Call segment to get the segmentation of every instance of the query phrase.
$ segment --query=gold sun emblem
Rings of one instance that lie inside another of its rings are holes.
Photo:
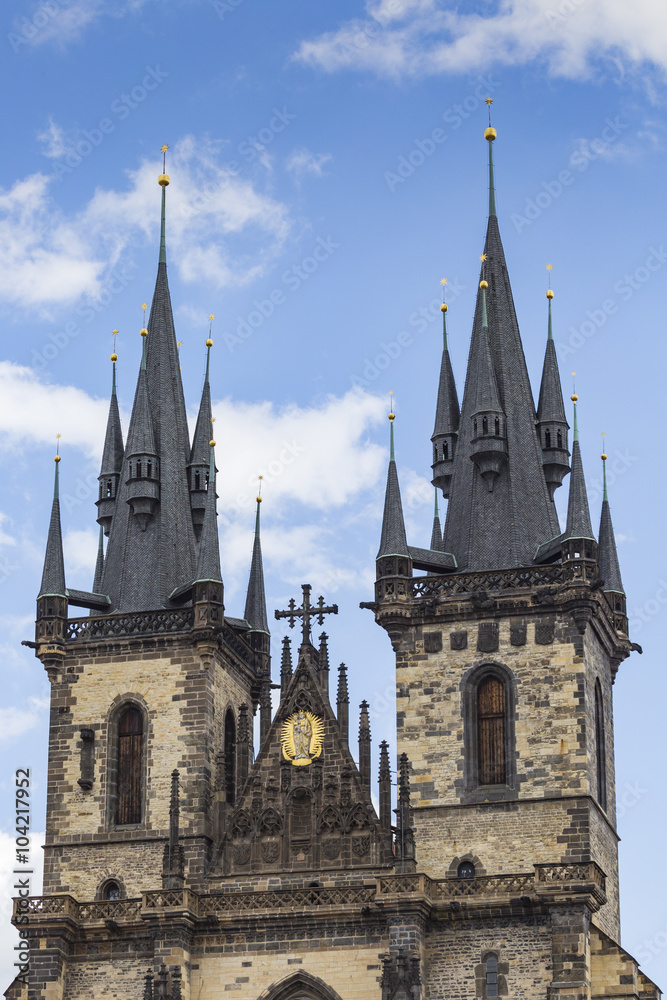
[[[283,724],[281,731],[281,745],[284,758],[291,761],[293,765],[298,766],[309,765],[314,758],[319,757],[322,751],[324,735],[324,723],[322,719],[307,711],[300,710],[293,713]]]

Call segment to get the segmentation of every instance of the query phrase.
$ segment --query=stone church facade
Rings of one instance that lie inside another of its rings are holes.
[[[351,723],[345,666],[331,679],[327,634],[312,634],[338,608],[311,601],[310,586],[278,616],[302,628],[299,646],[284,639],[280,668],[272,673],[260,536],[260,497],[244,617],[226,614],[216,519],[216,476],[208,363],[194,439],[189,437],[167,277],[165,205],[168,176],[161,174],[162,220],[158,274],[127,438],[122,437],[114,378],[97,501],[100,543],[93,588],[83,593],[65,585],[57,475],[33,645],[51,684],[44,895],[15,902],[15,919],[31,949],[29,968],[4,993],[11,1000],[217,1000],[230,993],[238,1000],[449,1000],[498,997],[534,1000],[658,1000],[660,992],[620,944],[612,691],[616,671],[633,650],[606,489],[598,534],[592,530],[575,413],[571,444],[550,322],[538,406],[534,407],[496,215],[492,153],[495,130],[488,128],[489,218],[465,386],[460,404],[447,348],[446,319],[433,440],[433,485],[449,503],[443,532],[437,506],[429,549],[407,544],[391,420],[391,447],[374,598],[363,604],[387,633],[396,657],[397,761],[380,745],[378,789],[372,785],[368,704]],[[560,529],[552,496],[570,474],[566,530]],[[254,716],[259,716],[259,743],[253,748]]]

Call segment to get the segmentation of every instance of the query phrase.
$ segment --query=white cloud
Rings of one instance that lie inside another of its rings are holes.
[[[11,707],[7,708],[0,708],[0,740],[4,740],[16,738],[28,730],[34,728],[38,721],[38,717],[35,711],[20,709],[16,707]]]
[[[13,982],[17,971],[14,967],[16,956],[14,948],[18,941],[18,932],[12,928],[10,923],[12,912],[12,897],[17,895],[15,885],[17,877],[14,873],[16,858],[15,834],[0,831],[0,981],[5,989]],[[43,846],[45,838],[44,832],[31,832],[30,868],[34,872],[29,876],[31,895],[38,895],[42,892],[43,876]]]
[[[15,51],[19,51],[23,44],[35,46],[50,44],[62,49],[80,40],[88,27],[92,25],[105,15],[120,17],[140,10],[146,0],[128,0],[124,3],[116,1],[112,3],[107,0],[49,0],[49,3],[37,2],[21,17],[14,20],[14,32],[10,34],[9,39]]]
[[[69,582],[75,574],[88,574],[91,578],[88,585],[92,585],[92,577],[95,567],[99,541],[99,530],[91,527],[85,529],[68,531],[63,539],[63,548],[66,559],[66,576]]]
[[[114,267],[131,268],[135,246],[152,242],[157,251],[159,227],[159,189],[156,182],[162,164],[145,159],[136,170],[127,171],[128,183],[123,191],[98,189],[87,204],[70,216],[58,207],[52,194],[53,178],[39,172],[15,183],[9,190],[0,189],[0,303],[47,311],[52,307],[68,305],[85,296],[95,302],[109,282]],[[219,288],[244,284],[262,274],[279,254],[291,228],[287,206],[257,190],[251,182],[225,169],[221,159],[223,144],[186,135],[170,152],[171,185],[168,191],[167,249],[184,281],[212,284]],[[63,135],[56,125],[46,148],[55,156]]]
[[[44,146],[43,153],[46,157],[51,158],[58,159],[64,156],[68,150],[68,145],[65,134],[64,129],[59,125],[50,116],[47,127],[42,131],[37,133],[37,138]]]
[[[536,59],[545,62],[551,75],[572,78],[588,78],[603,58],[609,61],[620,73],[649,63],[663,71],[667,68],[667,51],[664,42],[667,32],[667,7],[652,0],[640,0],[630,5],[624,0],[501,0],[490,14],[462,13],[436,0],[366,0],[364,17],[345,22],[340,28],[303,42],[294,56],[297,60],[332,73],[347,68],[369,71],[390,78],[420,77],[443,73],[458,73],[473,70],[488,70],[495,66],[523,65]]]
[[[324,175],[324,168],[327,163],[332,160],[332,154],[315,154],[303,146],[293,150],[286,162],[286,169],[297,179],[306,174],[310,174],[320,178]]]

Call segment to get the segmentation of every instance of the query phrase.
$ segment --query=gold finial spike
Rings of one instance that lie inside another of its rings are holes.
[[[60,462],[61,458],[59,454],[59,443],[61,436],[60,432],[56,436],[57,442],[56,455],[54,456],[54,460],[56,463]]]
[[[392,421],[395,419],[395,415],[393,405],[393,396],[394,394],[392,389],[389,393],[390,397],[390,412],[388,416],[388,420]]]
[[[448,311],[448,307],[445,300],[446,296],[446,286],[448,282],[448,279],[444,278],[440,281],[442,288],[442,304],[440,308],[442,313],[446,313]]]
[[[575,380],[576,372],[574,371],[571,373],[573,381],[573,389],[571,397],[571,400],[576,403],[578,400],[578,396],[576,393],[576,385]]]
[[[256,500],[257,504],[262,502],[262,498],[261,494],[262,488],[263,475],[259,475],[258,478],[259,483],[257,495]]]
[[[170,178],[166,173],[166,153],[170,147],[168,145],[164,145],[160,148],[163,155],[163,173],[159,176],[158,181],[160,186],[164,187],[168,186],[170,182]]]
[[[491,106],[493,102],[492,98],[489,97],[485,99],[485,103],[487,104],[488,111],[489,127],[491,127]]]
[[[112,353],[110,357],[111,361],[115,363],[118,359],[117,350],[117,337],[119,332],[117,328],[112,331],[113,343],[113,348]]]
[[[210,314],[208,318],[209,318],[209,336],[206,341],[206,346],[209,348],[213,346],[212,331],[212,323],[215,318],[215,314]]]
[[[492,142],[496,139],[497,135],[496,129],[491,126],[491,106],[494,100],[490,97],[485,100],[488,108],[488,119],[489,123],[487,128],[485,129],[484,136],[489,142]]]
[[[548,285],[548,289],[546,293],[546,297],[551,300],[555,296],[551,288],[551,272],[553,269],[553,265],[549,263],[545,266],[548,273],[548,278],[549,280]]]
[[[602,432],[601,435],[603,439],[603,444],[602,449],[601,460],[605,463],[608,457],[606,453],[605,444],[604,439],[606,435],[605,432]]]

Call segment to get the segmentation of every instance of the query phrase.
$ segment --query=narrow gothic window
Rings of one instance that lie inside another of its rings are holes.
[[[486,997],[498,997],[498,962],[496,956],[489,956],[486,960]]]
[[[142,808],[143,723],[142,713],[136,708],[130,706],[121,714],[118,725],[118,761],[117,786],[116,825],[137,824],[141,822]]]
[[[109,881],[104,888],[104,898],[107,900],[120,900],[120,888],[117,882],[113,881]]]
[[[488,677],[480,683],[477,693],[478,749],[479,783],[483,785],[506,783],[506,763],[505,754],[506,732],[506,698],[504,684],[497,677]]]
[[[478,423],[476,418],[474,421],[474,436],[476,437],[478,434]]]
[[[448,458],[448,446],[447,442],[443,442],[443,460],[447,460]]]
[[[495,436],[500,436],[500,420],[496,416],[495,421]]]
[[[113,496],[112,488],[112,484],[111,480],[107,480],[106,487],[106,497],[109,498]]]
[[[152,476],[152,463],[148,461],[147,466],[147,477],[150,479]]]
[[[483,417],[482,424],[482,433],[484,434],[488,434],[488,419],[487,417]]]
[[[236,775],[236,726],[234,714],[230,707],[225,715],[224,747],[225,785],[226,799],[227,803],[231,805],[235,804]]]
[[[545,430],[545,448],[548,448],[547,449],[551,448],[551,433],[549,429]]]
[[[562,431],[558,429],[557,434],[557,447],[560,449],[564,448],[563,447],[563,440]]]
[[[604,713],[601,688],[599,680],[596,680],[595,689],[595,727],[596,749],[596,794],[597,800],[603,810],[607,810],[606,764]]]
[[[195,472],[194,481],[194,486],[195,490],[200,490],[200,474],[199,472]]]
[[[136,468],[136,472],[137,478],[141,478],[141,462],[139,461],[138,460]]]

